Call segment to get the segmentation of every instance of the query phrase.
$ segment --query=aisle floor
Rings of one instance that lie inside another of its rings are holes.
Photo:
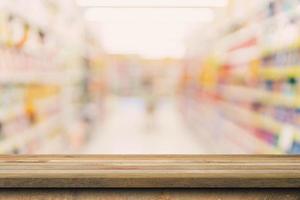
[[[162,153],[166,154],[171,153],[204,153],[204,149],[193,139],[192,135],[188,134],[186,129],[181,121],[180,117],[176,112],[174,103],[171,104],[167,103],[160,105],[154,118],[153,128],[149,127],[149,120],[146,116],[144,110],[143,103],[141,100],[133,98],[124,98],[114,101],[113,105],[110,105],[107,118],[97,129],[83,153],[88,153],[92,154],[96,153],[107,154],[158,154]]]
[[[86,146],[81,153],[86,154],[198,154],[221,153],[217,151],[224,151],[224,146],[229,146],[234,151],[231,144],[226,143],[226,141],[222,142],[223,147],[216,147],[212,139],[208,137],[208,133],[204,131],[199,131],[191,130],[187,127],[178,111],[178,107],[174,101],[167,101],[160,104],[155,115],[154,125],[153,129],[149,129],[149,124],[145,115],[143,104],[141,100],[133,98],[122,98],[109,102],[114,102],[109,107],[109,111],[103,123],[99,125]],[[229,153],[226,149],[226,153]]]

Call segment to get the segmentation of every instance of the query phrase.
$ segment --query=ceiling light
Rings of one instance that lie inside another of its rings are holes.
[[[114,8],[87,8],[84,14],[86,19],[89,21],[110,22],[139,22],[143,23],[152,22],[163,22],[167,23],[176,22],[213,22],[215,14],[213,10],[209,8],[199,8],[195,9],[191,8],[179,9],[176,8],[172,9],[162,8],[158,9],[148,8],[143,8],[139,9],[135,8],[120,9]]]
[[[77,4],[80,6],[85,7],[167,7],[165,8],[174,7],[194,7],[192,8],[201,7],[223,7],[227,5],[228,1],[229,0],[77,0]]]

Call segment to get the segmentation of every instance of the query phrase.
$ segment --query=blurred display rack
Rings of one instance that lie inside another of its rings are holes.
[[[22,132],[10,137],[5,139],[2,141],[0,141],[0,153],[2,153],[13,152],[14,150],[24,146],[28,143],[35,138],[42,136],[43,137],[47,138],[47,132],[49,132],[49,129],[53,128],[53,127],[58,125],[61,121],[61,119],[60,115],[56,115],[56,116],[51,117],[45,121],[33,126],[27,130],[22,131]]]
[[[287,78],[292,77],[296,78],[300,78],[300,66],[281,66],[279,67],[262,67],[259,71],[260,77],[269,80],[278,80]]]
[[[225,85],[223,86],[219,86],[220,88],[220,92],[224,98],[231,100],[237,101],[252,102],[260,102],[267,105],[278,106],[282,106],[292,108],[299,108],[300,106],[300,97],[299,95],[291,96],[285,96],[280,93],[276,92],[273,92],[262,89],[248,87],[231,85]]]
[[[201,100],[204,101],[208,100],[215,103],[221,111],[226,117],[222,119],[228,124],[232,123],[236,128],[235,130],[238,132],[234,137],[240,137],[241,130],[238,129],[244,129],[245,128],[238,125],[245,125],[250,126],[256,128],[268,130],[274,134],[274,136],[280,136],[280,134],[285,127],[291,127],[292,131],[294,132],[293,136],[295,140],[300,142],[300,130],[296,127],[290,124],[281,122],[281,121],[273,119],[274,118],[250,110],[233,104],[232,101],[221,100],[215,101],[213,98],[212,100],[210,94]],[[261,138],[245,132],[243,135],[244,138],[248,134],[247,142],[251,144],[255,144],[261,149],[263,153],[284,153],[284,151],[277,146],[273,145]],[[234,139],[236,138],[231,138]]]
[[[246,24],[239,29],[225,35],[226,36],[220,35],[223,33],[218,33],[220,34],[216,37],[219,37],[218,42],[220,42],[222,47],[226,46],[229,47],[243,42],[250,37],[254,36],[257,37],[261,34],[261,28],[269,24],[274,24],[292,17],[300,17],[300,6],[298,6],[288,11],[282,11],[274,16],[263,19],[264,20],[254,22],[250,24],[249,24],[245,22],[243,23]],[[286,49],[296,48],[300,48],[300,36],[296,40],[289,42],[291,43],[286,43],[282,44],[277,42],[272,45],[273,46],[268,46],[262,47],[260,51],[260,55],[265,56]],[[275,0],[271,0],[269,1],[273,1]]]
[[[291,23],[292,18],[299,21],[300,13],[300,7],[298,1],[297,6],[293,7],[288,10],[282,10],[278,13],[272,16],[256,17],[260,14],[244,17],[245,21],[239,21],[241,27],[230,32],[215,29],[218,34],[212,34],[211,39],[206,41],[214,41],[213,45],[209,44],[212,48],[209,50],[214,56],[219,58],[220,64],[226,62],[229,58],[234,61],[240,61],[235,63],[231,63],[232,67],[230,75],[240,79],[244,79],[244,83],[240,85],[235,83],[223,83],[215,88],[217,92],[223,99],[222,103],[224,112],[234,121],[254,127],[266,130],[279,137],[283,137],[283,130],[288,126],[289,132],[293,132],[293,137],[289,139],[300,144],[300,128],[296,125],[280,121],[270,116],[243,108],[243,102],[253,103],[256,102],[264,104],[266,106],[275,106],[299,110],[300,106],[300,101],[299,94],[287,94],[280,91],[272,91],[265,89],[261,89],[256,85],[247,85],[247,78],[249,78],[249,62],[255,60],[262,59],[267,56],[279,53],[288,50],[296,50],[300,49],[300,33],[295,37],[287,41],[278,39],[266,42],[261,38],[270,35],[274,35],[283,31],[286,23]],[[261,63],[256,70],[256,78],[260,81],[281,81],[291,78],[300,79],[300,66],[295,65],[263,66]],[[261,2],[257,1],[261,5],[257,7],[257,12],[266,11],[268,3],[275,2],[275,0]],[[233,21],[227,20],[227,23],[222,27],[229,27],[238,21],[232,19]],[[272,32],[265,33],[267,27],[273,27]],[[206,51],[203,58],[211,54]],[[282,148],[277,146],[279,144],[271,144],[276,148]],[[253,43],[245,45],[247,41],[253,41]],[[241,52],[242,54],[245,59],[241,59]],[[286,153],[286,149],[280,151]],[[234,51],[229,50],[234,48]]]
[[[232,122],[239,120],[239,116],[236,120],[236,112],[242,111],[244,114],[246,111],[249,116],[249,111],[235,107],[230,104],[223,102],[218,102],[216,106],[221,106],[224,108],[226,107],[228,112],[224,109],[221,110],[230,116],[232,115],[231,119],[235,119],[232,121],[225,118],[221,118],[224,131],[221,135],[225,135],[226,139],[230,139],[228,140],[234,141],[245,150],[247,150],[246,153],[253,152],[261,153],[262,152],[269,154],[280,154],[284,152],[281,149],[270,144],[260,138],[254,136],[254,135],[247,133],[248,132],[241,129],[244,129],[240,127],[236,124]],[[198,117],[200,112],[205,121],[206,120],[205,124],[209,124],[209,121],[217,120],[214,118],[208,118],[203,114],[203,110],[199,111],[196,107],[199,106],[199,100],[192,98],[193,100],[191,103],[194,105],[188,105],[193,108],[189,110],[194,117],[195,123],[199,124]],[[208,105],[213,103],[209,100],[209,104],[203,98],[201,102],[202,107],[204,107],[211,112],[216,112],[215,108],[209,108],[213,105]],[[240,135],[241,137],[241,132],[243,132],[243,136],[245,140],[239,140]],[[206,131],[210,129],[206,127],[200,126],[206,130]],[[251,113],[251,116],[253,119],[254,113]],[[211,124],[211,125],[215,126],[215,124]],[[258,126],[256,123],[255,126]],[[259,125],[262,127],[260,123]],[[255,144],[254,146],[251,144]]]
[[[59,73],[48,73],[50,72],[45,73],[37,72],[39,73],[29,72],[23,72],[1,73],[1,70],[0,73],[0,84],[44,84],[57,85],[62,84],[62,78],[61,78]]]
[[[231,94],[225,94],[234,101],[234,98],[238,98],[245,101],[264,103],[268,105],[281,106],[297,109],[299,108],[300,102],[299,96],[296,94],[288,96],[279,92],[273,92],[265,90],[250,88],[244,86],[240,87],[227,87],[223,88],[226,92],[223,93],[229,92]],[[258,113],[235,106],[231,105],[226,105],[227,109],[233,111],[245,116],[238,119],[232,113],[230,117],[234,117],[238,120],[245,119],[247,120],[241,123],[250,123],[254,127],[262,128],[274,134],[276,134],[280,137],[284,137],[282,132],[285,127],[289,127],[289,131],[293,131],[293,140],[299,143],[300,131],[298,127],[291,124],[285,123],[266,116],[264,114]],[[263,80],[272,80],[274,81],[286,79],[291,77],[298,78],[300,77],[300,66],[278,66],[274,67],[270,66],[260,66],[258,73],[258,77]],[[299,34],[298,37],[287,43],[277,42],[273,44],[269,44],[261,46],[261,57],[263,57],[274,54],[281,51],[295,49],[299,49]],[[286,23],[289,18],[295,17],[300,15],[300,7],[298,6],[289,11],[280,13],[257,24],[260,27],[278,23]],[[260,37],[258,34],[254,37]],[[242,32],[238,32],[238,34],[242,34]],[[265,34],[263,32],[259,34]]]
[[[295,141],[300,142],[300,132],[299,128],[296,127],[291,124],[282,122],[274,119],[271,117],[266,116],[259,113],[236,106],[232,104],[222,102],[222,106],[229,112],[226,112],[230,117],[231,118],[244,124],[247,124],[252,126],[253,127],[262,128],[271,132],[275,135],[280,136],[284,127],[290,127],[293,133],[293,137]],[[236,113],[240,113],[237,117]]]
[[[32,141],[39,140],[38,148],[48,149],[47,152],[56,152],[56,150],[51,148],[51,141],[55,138],[61,137],[64,141],[66,146],[70,145],[70,141],[73,133],[69,133],[70,126],[77,126],[78,123],[82,123],[79,114],[82,108],[78,91],[82,89],[83,79],[81,68],[83,68],[82,55],[89,46],[85,36],[87,30],[79,12],[76,8],[74,1],[69,0],[54,2],[40,1],[34,2],[12,1],[7,0],[2,2],[3,7],[0,7],[2,12],[0,17],[6,16],[5,20],[9,20],[9,16],[13,18],[19,29],[12,29],[15,31],[21,31],[25,25],[30,27],[29,37],[33,34],[33,40],[46,34],[46,40],[49,39],[50,43],[50,50],[47,42],[31,46],[32,41],[26,42],[26,48],[20,48],[10,44],[1,43],[0,53],[2,53],[0,63],[0,85],[8,88],[10,95],[13,95],[13,87],[49,86],[60,87],[59,93],[47,97],[43,97],[42,101],[51,101],[42,105],[38,105],[41,111],[51,109],[52,103],[59,103],[59,110],[55,111],[50,110],[50,115],[42,113],[44,119],[32,122],[20,131],[13,131],[0,136],[0,153],[15,153],[15,149],[19,153],[27,152],[27,147]],[[16,105],[11,104],[6,108],[2,104],[0,112],[3,119],[2,123],[6,123],[5,120],[11,116],[18,118],[20,114],[25,116],[30,120],[27,111],[23,111],[28,107],[22,104]],[[26,13],[26,11],[32,7],[38,11],[35,13]],[[69,32],[65,32],[65,27],[71,26]],[[10,22],[6,21],[5,26],[11,26]],[[93,45],[98,47],[99,44],[94,42]],[[54,131],[58,128],[62,128],[64,130]],[[35,2],[38,3],[39,10],[37,8]],[[24,32],[16,35],[22,36]],[[54,96],[59,98],[60,99],[53,98]]]

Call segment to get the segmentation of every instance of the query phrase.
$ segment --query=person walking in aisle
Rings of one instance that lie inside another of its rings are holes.
[[[155,128],[155,115],[157,107],[157,98],[155,86],[155,80],[154,76],[147,74],[144,78],[142,83],[143,87],[144,104],[146,119],[146,128],[149,130]]]

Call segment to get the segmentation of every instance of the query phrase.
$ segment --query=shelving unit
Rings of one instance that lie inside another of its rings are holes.
[[[280,93],[276,92],[272,92],[264,89],[260,89],[248,87],[233,85],[227,85],[223,86],[220,86],[220,94],[221,92],[223,98],[230,100],[236,101],[253,102],[259,102],[266,105],[273,106],[282,106],[290,108],[296,109],[300,107],[300,97],[299,95],[289,96],[285,96]]]
[[[225,24],[223,20],[217,21],[211,28],[215,34],[207,34],[209,37],[203,38],[201,33],[196,44],[203,44],[207,51],[201,50],[197,52],[189,52],[186,58],[188,65],[186,66],[189,79],[185,84],[186,90],[190,87],[196,88],[196,96],[201,96],[199,103],[207,100],[215,103],[219,113],[224,119],[232,122],[236,125],[251,133],[262,142],[273,147],[283,153],[300,153],[300,71],[300,31],[299,27],[300,9],[299,1],[291,0],[271,0],[269,1],[252,1],[251,12],[245,14],[243,18],[237,19],[238,14],[245,6],[238,5],[236,1],[230,1],[232,8],[228,14],[222,15],[220,19],[228,18]],[[252,143],[258,148],[258,144]]]
[[[78,148],[83,144],[88,136],[90,123],[86,123],[84,109],[93,99],[85,99],[90,93],[85,85],[91,87],[89,69],[99,67],[97,63],[91,63],[93,59],[100,59],[103,55],[99,41],[88,41],[93,37],[87,28],[84,20],[74,1],[70,0],[58,1],[14,1],[4,0],[0,6],[0,109],[0,153],[59,153],[68,152]],[[87,50],[92,47],[95,51],[93,55]],[[98,98],[96,103],[100,102]]]

